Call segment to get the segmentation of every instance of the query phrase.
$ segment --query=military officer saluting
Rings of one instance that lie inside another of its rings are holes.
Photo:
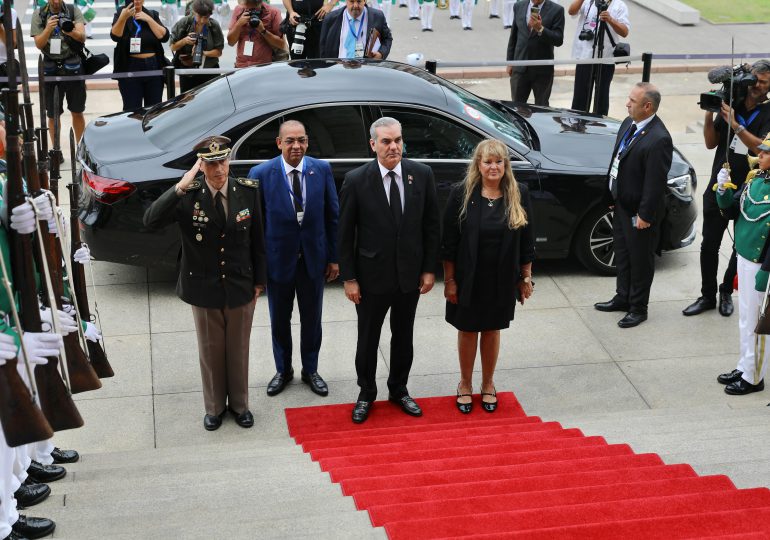
[[[726,218],[735,220],[734,232],[739,288],[739,312],[740,356],[736,370],[718,376],[717,381],[725,385],[725,392],[732,395],[741,395],[764,390],[764,377],[767,369],[766,358],[765,336],[754,333],[767,281],[767,273],[760,270],[763,250],[770,232],[770,133],[759,147],[758,169],[751,170],[743,187],[739,189],[730,181],[729,170],[724,168],[720,170],[715,187],[717,200],[720,210]]]
[[[212,136],[204,139],[194,146],[198,160],[176,185],[170,188],[147,209],[143,223],[150,228],[158,228],[177,222],[181,233],[181,254],[177,293],[182,300],[191,305],[196,329],[205,409],[204,428],[210,431],[218,429],[227,410],[231,411],[240,427],[252,427],[253,421],[248,402],[248,373],[249,341],[256,298],[266,288],[266,272],[263,224],[257,181],[229,176],[230,139],[220,136]]]

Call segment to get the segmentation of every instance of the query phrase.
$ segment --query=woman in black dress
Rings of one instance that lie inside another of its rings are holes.
[[[457,407],[464,414],[472,411],[472,376],[477,348],[480,349],[482,368],[481,400],[484,411],[493,412],[497,407],[494,373],[499,351],[501,329],[508,328],[514,314],[516,299],[522,303],[532,295],[534,284],[531,279],[531,266],[535,254],[528,187],[517,182],[512,173],[507,146],[496,140],[485,140],[478,144],[464,180],[453,187],[446,206],[443,223],[442,257],[445,277],[446,321],[458,329],[458,348],[461,376],[457,391]]]

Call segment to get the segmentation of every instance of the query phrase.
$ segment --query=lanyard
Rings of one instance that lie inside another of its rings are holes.
[[[349,31],[353,36],[355,41],[357,42],[363,32],[363,27],[366,17],[366,10],[364,10],[359,26],[358,31],[353,30],[355,19],[350,18],[348,19],[349,25]]]
[[[740,125],[746,128],[755,120],[760,111],[758,106],[755,111],[750,115],[748,120],[745,120],[741,114],[735,114],[735,116],[738,121]]]
[[[138,37],[141,30],[141,26],[139,24],[136,20],[137,19],[133,19],[134,24],[136,28],[135,36],[133,37]]]
[[[631,128],[630,125],[621,142],[618,152],[618,156],[621,155],[625,148],[630,145],[633,140],[639,135],[642,130],[637,127],[637,129],[633,135],[629,139],[628,134]]]
[[[301,207],[304,211],[305,206],[305,202],[302,195],[302,192],[300,192],[298,197],[293,191],[292,180],[288,173],[284,172],[287,180],[287,185],[289,193],[293,201],[296,201]],[[306,167],[303,167],[303,170],[300,176],[300,188],[302,189],[306,184]],[[292,172],[298,169],[294,168],[291,172]]]

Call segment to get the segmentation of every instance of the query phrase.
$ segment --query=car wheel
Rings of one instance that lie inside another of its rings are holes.
[[[616,275],[616,269],[612,227],[614,211],[600,208],[591,211],[581,224],[575,238],[574,251],[579,261],[590,271],[604,275]]]

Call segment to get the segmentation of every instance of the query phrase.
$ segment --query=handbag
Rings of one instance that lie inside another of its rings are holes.
[[[95,54],[91,53],[89,49],[83,46],[83,50],[80,54],[84,73],[91,76],[109,64],[109,58],[106,54],[102,53]]]
[[[768,280],[768,284],[766,288],[758,319],[754,332],[759,335],[770,335],[770,302],[767,295],[770,293],[770,280]]]
[[[290,59],[288,45],[284,37],[283,43],[284,47],[277,48],[273,47],[272,62],[278,62],[287,61]]]
[[[612,36],[611,32],[608,32],[608,36],[613,47],[613,57],[625,57],[630,56],[631,52],[630,44],[623,42],[615,42]],[[619,63],[624,63],[622,62],[616,62]]]

